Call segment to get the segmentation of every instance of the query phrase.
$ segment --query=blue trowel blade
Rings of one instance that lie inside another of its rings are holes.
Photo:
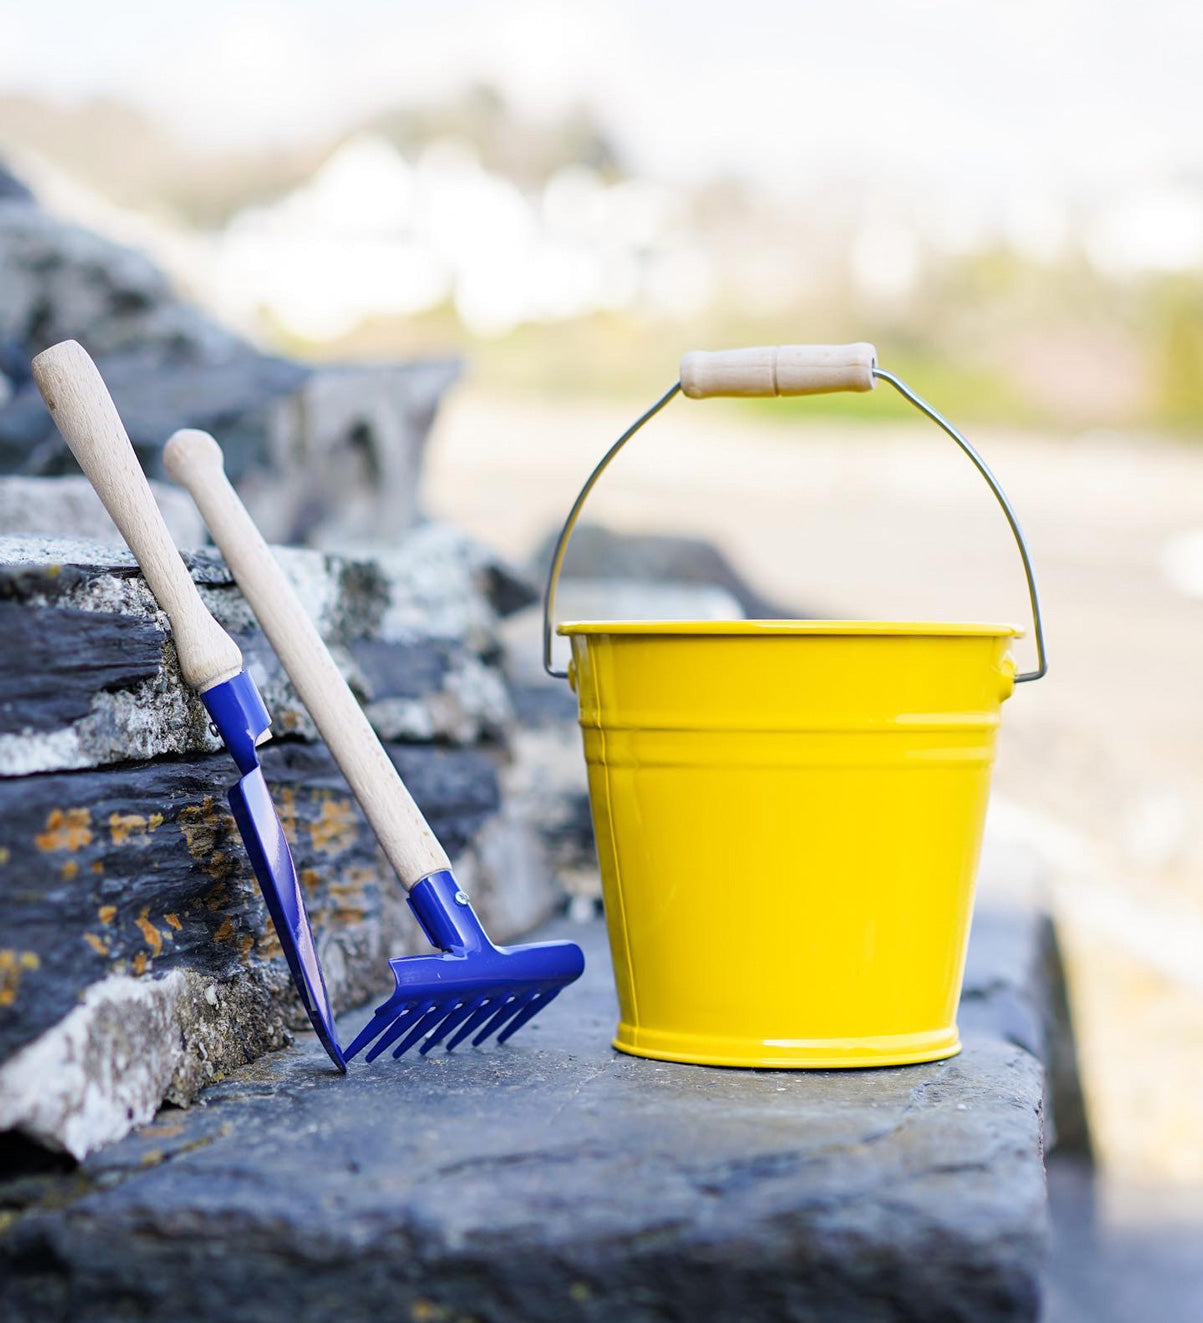
[[[335,1033],[334,1020],[291,854],[278,816],[260,768],[255,768],[229,789],[229,802],[295,983],[313,1027],[331,1059],[344,1072],[347,1067]]]
[[[229,791],[229,802],[257,878],[294,981],[315,1031],[332,1060],[344,1072],[346,1065],[335,1031],[333,1016],[290,850],[259,764],[257,744],[270,726],[270,717],[251,677],[245,671],[202,692],[202,700],[243,776]]]

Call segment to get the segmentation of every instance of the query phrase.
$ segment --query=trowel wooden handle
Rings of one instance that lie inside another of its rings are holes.
[[[32,360],[33,376],[45,402],[63,436],[137,560],[156,599],[170,620],[181,670],[187,683],[201,692],[238,674],[243,668],[241,653],[231,637],[218,625],[204,605],[165,524],[112,399],[94,362],[78,342],[64,341],[44,351]]]
[[[874,386],[875,348],[866,342],[846,345],[805,345],[771,346],[711,352],[699,351],[686,354],[679,365],[682,393],[691,398],[726,397],[761,397],[807,395],[841,391],[870,391]]]
[[[450,867],[446,854],[412,798],[333,659],[304,606],[225,475],[222,452],[216,441],[205,432],[188,429],[174,433],[164,450],[164,462],[170,476],[190,493],[236,580],[360,804],[390,862],[407,889],[432,872]]]

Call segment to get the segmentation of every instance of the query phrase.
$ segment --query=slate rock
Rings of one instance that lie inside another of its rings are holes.
[[[86,647],[81,647],[80,612],[51,608],[33,612],[13,601],[0,600],[0,632],[5,644],[0,654],[0,732],[49,731],[84,718],[91,710],[93,694],[128,687],[156,676],[162,664],[164,634],[155,624],[113,612],[90,612],[86,630]]]
[[[0,473],[54,477],[78,472],[32,381],[29,362],[38,352],[63,339],[79,340],[95,360],[113,395],[143,466],[151,476],[162,476],[162,446],[173,431],[186,425],[212,431],[223,447],[227,470],[268,539],[344,548],[393,541],[420,518],[419,482],[426,444],[437,407],[460,370],[455,360],[311,366],[261,351],[176,294],[166,276],[147,256],[47,214],[34,204],[0,199]]]
[[[0,537],[0,624],[10,642],[0,663],[0,1127],[80,1155],[120,1137],[167,1099],[184,1105],[221,1074],[283,1043],[303,1018],[224,797],[236,774],[198,699],[181,681],[168,626],[127,551],[86,541]],[[505,788],[522,774],[488,584],[492,555],[453,529],[425,524],[389,556],[353,559],[312,551],[283,551],[281,560],[435,831],[490,932],[502,941],[540,921],[559,903],[537,823]],[[261,749],[265,772],[291,844],[335,1006],[346,1007],[388,993],[387,958],[425,948],[397,881],[219,555],[205,550],[184,557],[205,602],[235,639],[272,712],[275,738]]]
[[[25,203],[34,203],[34,196],[31,190],[5,166],[4,162],[0,160],[0,203],[8,204]]]
[[[73,537],[124,547],[124,541],[88,480],[82,476],[44,478],[0,475],[0,536],[25,535],[62,536],[68,529]],[[199,513],[189,496],[179,488],[152,480],[151,490],[176,545],[180,547],[202,546],[208,538]]]
[[[0,821],[4,821],[0,925],[5,945],[17,952],[15,972],[3,981],[9,997],[0,999],[0,1062],[65,1016],[85,988],[111,973],[149,976],[183,967],[224,982],[265,961],[284,974],[281,954],[226,801],[226,790],[238,777],[231,759],[223,753],[0,781]],[[384,903],[399,887],[378,855],[373,837],[325,748],[279,741],[263,746],[262,762],[290,844],[310,914],[335,962],[329,988],[336,1005],[352,1006],[388,986],[382,950],[406,942],[408,925]],[[496,771],[480,751],[409,747],[394,754],[433,827],[453,855],[462,854],[499,804]],[[294,1001],[284,979],[283,998]]]
[[[95,345],[95,337],[82,332],[73,336],[48,338],[39,348],[63,338],[78,338],[92,354],[112,395],[142,465],[151,476],[163,477],[162,448],[168,437],[179,427],[197,427],[212,432],[220,439],[232,481],[269,463],[267,434],[274,401],[293,393],[311,369],[246,348],[215,363],[182,360],[142,348],[104,355]],[[32,380],[16,390],[0,417],[0,471],[46,476],[78,473],[76,462],[60,436]]]
[[[602,926],[560,924],[544,935],[580,939],[588,953],[586,975],[506,1046],[354,1065],[348,1078],[336,1077],[309,1034],[210,1089],[205,1107],[170,1113],[71,1173],[28,1173],[0,1187],[9,1212],[0,1239],[8,1315],[15,1323],[80,1318],[175,1320],[185,1299],[191,1318],[247,1321],[393,1318],[516,1322],[798,1319],[812,1323],[997,1322],[1036,1319],[1046,1232],[1039,1060],[990,1019],[989,1003],[1010,976],[971,953],[967,986],[980,1000],[962,1055],[946,1062],[880,1071],[785,1072],[722,1070],[622,1057],[608,1046],[616,1011]]]
[[[458,360],[418,361],[403,363],[327,364],[298,384],[287,403],[274,412],[269,442],[272,454],[270,486],[247,489],[246,498],[268,540],[348,550],[388,543],[419,518],[420,477],[427,441],[439,402],[459,375]]]
[[[766,599],[741,575],[721,550],[706,540],[675,535],[621,533],[598,524],[582,523],[575,528],[564,564],[564,574],[574,579],[606,579],[653,583],[706,584],[724,590],[739,603],[743,616],[752,619],[796,618],[804,614],[797,605],[788,605]],[[550,533],[535,557],[531,571],[538,582],[545,581],[560,530]]]
[[[181,681],[166,622],[128,552],[112,546],[64,539],[0,536],[0,600],[19,602],[27,619],[0,675],[7,724],[0,728],[0,777],[102,765],[129,759],[212,752],[219,748],[201,703]],[[352,559],[314,551],[280,549],[281,561],[383,739],[466,744],[502,740],[514,717],[497,650],[497,615],[487,595],[492,554],[452,528],[428,523],[408,534],[399,548],[376,557]],[[312,723],[218,554],[201,551],[186,558],[207,604],[221,624],[234,635],[273,715],[276,734],[316,738]],[[55,650],[65,659],[109,655],[117,645],[115,631],[138,632],[148,650],[159,637],[162,659],[97,685],[88,666],[73,667],[64,659],[53,685],[37,674],[36,649]],[[40,702],[71,716],[60,722]],[[124,616],[128,623],[115,626],[112,616]]]

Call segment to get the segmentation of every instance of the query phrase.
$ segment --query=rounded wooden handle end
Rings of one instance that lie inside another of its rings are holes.
[[[164,467],[174,482],[189,489],[198,479],[211,477],[224,473],[224,457],[220,445],[209,433],[198,429],[187,428],[178,430],[168,439],[163,452]]]
[[[680,380],[683,393],[689,398],[730,397],[765,397],[807,395],[843,391],[872,391],[877,352],[870,343],[856,343],[845,345],[803,345],[771,346],[712,352],[698,351],[686,354],[681,361]]]
[[[59,389],[64,382],[100,376],[85,348],[74,340],[67,340],[51,346],[32,358],[31,367],[32,375],[50,412],[56,414],[59,407]]]

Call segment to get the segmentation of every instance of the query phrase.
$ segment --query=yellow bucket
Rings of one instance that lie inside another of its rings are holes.
[[[1017,677],[1009,652],[1017,630],[1007,625],[848,621],[602,622],[562,624],[573,654],[569,673],[550,664],[555,591],[568,539],[588,492],[619,448],[681,388],[693,396],[721,393],[713,387],[691,391],[690,359],[683,364],[682,380],[611,449],[582,491],[560,538],[545,598],[544,661],[553,674],[568,675],[577,693],[620,1017],[613,1045],[627,1053],[671,1061],[772,1068],[868,1067],[931,1061],[960,1050],[956,1018],[1001,705],[1017,681],[1039,678],[1045,671],[1043,636],[1031,563],[1014,514],[989,470],[959,433],[871,359],[872,378],[890,380],[967,450],[998,497],[1018,539],[1035,619],[1038,669]],[[834,355],[833,348],[796,347],[780,354]]]

